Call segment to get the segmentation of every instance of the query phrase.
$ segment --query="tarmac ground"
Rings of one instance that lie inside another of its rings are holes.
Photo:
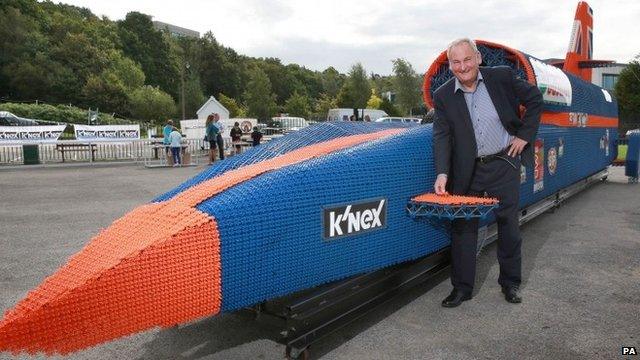
[[[621,359],[621,346],[634,346],[640,351],[640,185],[626,183],[623,167],[612,167],[608,181],[596,184],[571,198],[553,212],[544,214],[523,226],[523,304],[516,305],[505,302],[497,283],[498,267],[493,243],[480,254],[474,298],[453,309],[441,308],[440,303],[451,289],[447,276],[442,276],[428,284],[419,285],[381,305],[365,316],[324,338],[310,348],[311,359]],[[62,265],[102,228],[140,204],[145,203],[201,171],[204,167],[147,169],[139,165],[0,168],[0,313],[10,309],[33,288]],[[284,359],[285,347],[275,341],[272,330],[240,314],[225,314],[166,329],[154,329],[56,359]],[[0,352],[0,359],[44,359],[43,355],[14,355]]]

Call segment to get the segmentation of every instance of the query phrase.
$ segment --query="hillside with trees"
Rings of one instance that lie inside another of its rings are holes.
[[[382,107],[390,114],[407,114],[425,111],[419,100],[420,78],[405,60],[394,59],[394,69],[398,76],[383,76],[368,73],[361,64],[354,64],[348,74],[342,74],[332,67],[317,72],[296,64],[283,64],[278,58],[254,58],[242,55],[218,42],[211,31],[198,38],[172,36],[168,32],[155,29],[150,16],[137,12],[129,12],[124,19],[116,21],[94,15],[89,9],[47,1],[23,0],[0,0],[0,85],[0,110],[7,107],[7,103],[47,103],[59,108],[66,106],[83,109],[97,109],[118,118],[158,124],[167,118],[194,118],[196,111],[209,96],[213,95],[232,111],[232,116],[251,116],[263,121],[278,113],[309,118],[323,119],[328,109],[336,106],[348,108],[370,106]],[[401,102],[395,105],[381,95],[388,91],[397,92]],[[44,111],[45,120],[63,121],[55,111]],[[13,105],[12,109],[19,112],[22,107]]]

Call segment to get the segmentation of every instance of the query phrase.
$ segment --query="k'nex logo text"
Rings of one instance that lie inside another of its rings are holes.
[[[386,217],[387,199],[378,199],[376,200],[369,200],[365,202],[338,206],[332,206],[324,208],[323,215],[323,236],[327,239],[350,235],[353,235],[367,231],[375,230],[386,227]]]

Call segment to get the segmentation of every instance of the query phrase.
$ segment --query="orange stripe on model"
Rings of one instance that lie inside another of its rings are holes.
[[[308,146],[262,162],[231,171],[186,190],[168,201],[143,205],[131,211],[93,238],[91,242],[7,313],[0,322],[0,351],[62,353],[73,352],[96,344],[157,326],[167,327],[219,313],[222,301],[221,284],[220,237],[216,219],[196,209],[196,205],[230,187],[269,171],[401,132],[407,129],[391,129],[370,134],[348,136]]]
[[[552,125],[564,127],[605,127],[607,128],[618,127],[618,118],[605,117],[601,116],[575,113],[576,114],[565,113],[543,112],[541,119],[542,124]]]
[[[383,137],[397,134],[407,129],[390,129],[373,133],[342,137],[298,149],[274,158],[270,159],[254,164],[248,165],[238,169],[229,171],[221,176],[208,180],[192,187],[177,195],[172,199],[190,206],[195,206],[213,196],[230,187],[269,171],[302,162],[307,160],[351,147],[366,142],[378,139]]]

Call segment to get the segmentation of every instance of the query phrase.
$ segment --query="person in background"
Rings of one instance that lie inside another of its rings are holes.
[[[255,127],[253,127],[253,131],[251,135],[252,140],[253,144],[252,144],[254,147],[260,144],[263,135],[259,130],[257,126]]]
[[[210,147],[209,150],[209,165],[213,164],[216,160],[217,142],[217,137],[219,133],[218,127],[214,125],[214,118],[215,118],[214,114],[209,114],[206,120],[205,138],[208,142]]]
[[[169,136],[170,140],[170,145],[173,158],[174,162],[174,167],[181,166],[181,159],[180,155],[181,149],[182,135],[175,127]]]
[[[169,118],[166,122],[166,124],[163,128],[163,145],[165,146],[165,150],[167,154],[169,153],[170,149],[170,135],[171,133],[174,129],[173,121]]]
[[[215,113],[210,114],[214,116],[213,123],[218,129],[218,133],[216,139],[217,146],[219,151],[220,159],[224,161],[224,143],[222,135],[224,131],[224,125],[218,121],[220,120],[219,114]]]
[[[240,129],[239,122],[235,122],[233,127],[230,131],[230,136],[235,147],[235,154],[240,154],[241,152],[241,142],[242,130]]]

